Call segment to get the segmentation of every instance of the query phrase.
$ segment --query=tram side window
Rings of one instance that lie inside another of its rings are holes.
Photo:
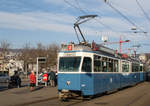
[[[100,61],[101,57],[99,56],[94,56],[94,72],[101,72],[101,59]]]
[[[111,59],[109,59],[108,66],[109,64],[108,71],[109,72],[113,72],[113,66],[114,68],[113,64],[113,60]]]
[[[137,72],[141,69],[138,68],[140,68],[138,64],[132,64],[132,72]]]
[[[118,72],[118,61],[116,59],[114,62],[114,72]]]
[[[108,71],[107,68],[108,64],[106,63],[108,62],[102,61],[102,72],[107,72]]]
[[[143,69],[143,66],[140,66],[140,70],[142,73]]]
[[[118,60],[115,60],[110,58],[102,57],[101,65],[102,71],[103,72],[118,72]]]
[[[91,66],[92,61],[91,58],[87,57],[84,57],[82,68],[82,72],[91,72],[92,68],[92,64]]]
[[[108,72],[109,68],[110,70],[109,65],[108,58],[104,57],[102,59],[102,72]]]
[[[132,64],[132,72],[135,72],[135,66],[136,65]]]
[[[126,64],[122,64],[122,72],[129,72],[129,64],[125,63]]]

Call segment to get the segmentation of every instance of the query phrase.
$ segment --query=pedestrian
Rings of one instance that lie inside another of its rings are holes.
[[[47,86],[48,78],[47,71],[44,71],[43,77],[43,81],[45,84],[45,86]]]
[[[56,76],[54,72],[55,71],[51,71],[50,74],[50,84],[53,88],[55,85]]]
[[[30,81],[30,91],[33,91],[36,83],[36,77],[33,70],[32,72],[31,70],[31,74],[29,75]]]
[[[8,86],[11,87],[16,87],[20,88],[21,86],[21,77],[20,79],[19,75],[17,71],[14,71],[14,75],[10,77],[10,80]]]
[[[21,86],[21,78],[19,77],[19,73],[16,71],[14,76],[16,81],[16,85],[19,89]]]

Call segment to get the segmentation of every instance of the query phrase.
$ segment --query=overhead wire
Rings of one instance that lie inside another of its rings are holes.
[[[78,10],[80,10],[81,13],[83,13],[83,14],[88,14],[85,10],[81,8],[81,7],[79,3],[78,0],[75,0],[77,6],[74,5],[74,4],[71,3],[68,1],[67,0],[64,0],[69,5],[74,8]],[[96,20],[99,24],[103,25],[106,28],[112,31],[114,30],[109,26],[100,21],[99,20],[94,18],[94,20]],[[131,22],[134,26],[137,26],[134,23]],[[101,17],[97,17],[101,19]],[[120,11],[119,12],[121,13]],[[127,18],[129,20],[129,19]],[[77,36],[77,37],[79,37]],[[126,17],[125,17],[126,18]],[[79,39],[79,38],[78,39]]]
[[[74,5],[68,1],[66,0],[64,0],[64,2],[73,7],[76,9],[80,10],[83,14],[86,14],[86,12],[80,8]]]
[[[74,0],[78,6],[77,6],[79,9],[83,11],[83,13],[87,14],[86,13],[86,11],[82,9],[78,1],[79,0]]]
[[[142,32],[145,34],[146,34],[146,32],[138,26],[126,16],[120,11],[112,5],[106,0],[104,0],[105,3],[115,11],[127,21],[132,25],[137,28]]]
[[[112,30],[110,31],[114,31],[111,27],[103,23],[103,22],[95,18],[93,19],[98,22],[98,23],[102,25],[107,29]],[[89,12],[86,8],[87,12],[82,9],[78,1],[79,0],[74,0],[76,3],[78,8],[81,8],[79,9],[85,12],[83,13],[85,13]],[[100,19],[102,18],[98,16],[99,19]],[[116,31],[115,30],[115,32],[116,32]]]
[[[78,1],[79,0],[75,0],[75,1],[78,6],[73,5],[73,4],[66,0],[64,0],[64,2],[73,7],[76,9],[77,9],[84,14],[89,14],[84,10],[82,9]],[[100,24],[104,26],[106,28],[113,31],[113,29],[109,26],[105,24],[97,19],[93,19],[95,20]],[[101,19],[101,17],[99,16],[97,17]]]
[[[139,7],[143,13],[146,18],[149,22],[150,24],[150,18],[146,12],[145,11],[143,7],[138,0],[136,0],[136,2]]]
[[[105,24],[101,21],[97,19],[94,18],[94,20],[98,22],[98,23],[102,25],[106,28],[112,31],[114,30],[109,26]],[[78,1],[79,0],[75,0],[77,5],[79,6],[79,8],[83,10],[80,5]],[[99,12],[100,16],[97,17],[100,19],[101,19],[101,14]],[[88,12],[83,11],[86,13]],[[89,12],[88,9],[87,11]]]

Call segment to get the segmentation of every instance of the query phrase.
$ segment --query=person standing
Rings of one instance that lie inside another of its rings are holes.
[[[19,76],[18,71],[15,71],[14,77],[15,79],[16,85],[19,89],[21,86],[21,78]]]
[[[29,75],[30,81],[30,91],[33,91],[36,83],[36,77],[33,70],[32,72],[31,70],[31,74]]]
[[[47,86],[48,78],[47,72],[45,70],[43,76],[43,81],[45,84],[45,86]]]
[[[17,71],[14,71],[14,75],[10,77],[10,81],[9,81],[8,85],[9,89],[11,87],[16,87],[20,88],[21,86],[21,77],[20,79],[19,75]]]
[[[55,81],[56,77],[54,71],[51,71],[50,74],[50,84],[53,88],[55,85]]]

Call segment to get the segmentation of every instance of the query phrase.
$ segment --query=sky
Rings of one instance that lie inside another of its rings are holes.
[[[79,16],[88,15],[99,15],[94,19],[92,19],[80,25],[80,27],[87,41],[90,42],[94,41],[99,44],[103,42],[101,38],[105,35],[108,39],[108,42],[119,42],[120,38],[124,41],[125,40],[130,40],[130,42],[122,44],[122,52],[128,52],[128,48],[133,48],[132,45],[141,45],[141,48],[135,48],[139,53],[150,52],[150,47],[149,49],[150,43],[150,18],[149,18],[150,10],[149,3],[150,5],[150,0],[137,0],[143,8],[149,20],[146,17],[140,8],[137,4],[136,0],[107,0],[106,4],[103,0],[0,0],[0,41],[4,40],[10,43],[12,48],[22,48],[25,44],[29,43],[33,46],[36,46],[37,43],[41,43],[45,45],[55,43],[59,45],[62,43],[67,43],[72,42],[79,43],[73,27],[74,24],[77,20]],[[121,16],[108,5],[109,4],[118,10],[133,23],[136,24],[137,30],[139,33],[135,33],[131,28],[136,27]],[[111,47],[115,49],[119,49],[119,43],[114,44],[110,44],[105,46]],[[143,31],[147,32],[147,34],[140,33]]]

